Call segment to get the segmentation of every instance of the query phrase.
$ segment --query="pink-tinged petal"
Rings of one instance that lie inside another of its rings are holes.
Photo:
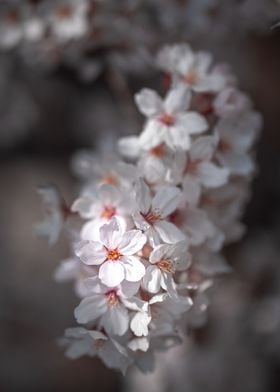
[[[107,333],[110,334],[121,335],[125,334],[128,329],[129,323],[129,317],[128,312],[126,308],[120,304],[118,305],[109,307],[107,311],[102,317],[100,321],[101,326],[103,326]]]
[[[207,130],[208,126],[208,124],[205,118],[201,115],[195,112],[186,112],[188,113],[178,115],[176,125],[181,128],[184,129],[187,134],[198,134],[203,132]]]
[[[163,106],[161,97],[153,90],[149,89],[142,89],[140,92],[135,95],[135,101],[140,112],[145,115],[145,116],[150,117],[160,114],[162,111]]]
[[[101,266],[99,270],[99,277],[102,283],[109,287],[114,287],[118,285],[123,281],[125,276],[123,264],[118,261],[108,261],[101,265]]]
[[[121,241],[124,230],[124,229],[121,224],[122,223],[118,221],[116,217],[113,217],[109,223],[102,226],[99,231],[100,235],[100,240],[104,246],[108,249],[116,249]]]
[[[147,214],[149,211],[151,206],[152,200],[149,187],[148,186],[144,181],[143,179],[139,179],[135,186],[136,200],[137,205],[142,214]]]
[[[148,336],[149,330],[148,331],[148,326],[151,320],[151,316],[148,313],[144,312],[137,312],[130,322],[130,327],[132,331],[137,337]]]
[[[215,137],[211,136],[202,136],[193,142],[193,143],[190,150],[190,160],[195,162],[198,161],[209,161],[212,157],[217,146],[217,140]]]
[[[132,256],[125,256],[127,257],[122,257],[121,261],[124,269],[125,271],[125,279],[128,281],[132,282],[136,282],[140,281],[145,274],[145,268],[143,264],[139,259],[138,257]]]
[[[154,228],[162,240],[164,242],[170,244],[182,241],[186,239],[186,237],[182,232],[182,231],[178,229],[175,225],[170,222],[166,221],[158,221],[154,226]]]
[[[118,248],[121,254],[124,255],[132,255],[138,252],[142,249],[145,244],[147,240],[145,235],[139,230],[131,230],[126,232],[125,232],[120,243]]]
[[[91,241],[87,242],[88,241],[82,241],[76,248],[75,250],[76,254],[82,261],[84,263],[88,265],[99,265],[103,263],[106,259],[107,255],[106,250],[102,244],[98,242]]]
[[[166,113],[170,114],[174,114],[178,112],[184,111],[189,108],[191,97],[191,91],[185,86],[181,84],[170,90],[164,102],[164,109]]]
[[[168,132],[169,127],[163,124],[157,119],[152,119],[148,120],[144,127],[144,131],[140,134],[139,139],[140,146],[145,150],[148,150],[160,144],[164,141],[166,132]]]
[[[164,218],[171,214],[178,206],[181,200],[182,196],[182,194],[178,187],[164,186],[163,186],[159,188],[158,189],[152,201],[152,211],[159,211],[161,219],[162,218]]]
[[[104,296],[96,295],[88,297],[87,297],[82,300],[80,304],[76,307],[74,311],[74,315],[78,323],[87,323],[91,321],[95,321],[98,318],[105,312],[106,312],[106,300]]]
[[[213,188],[218,187],[223,185],[227,182],[229,174],[229,170],[225,168],[221,168],[214,164],[209,162],[202,162],[198,167],[198,176],[200,180],[205,187],[211,187]]]
[[[161,272],[159,268],[155,266],[149,266],[146,271],[146,273],[142,281],[143,286],[148,292],[152,293],[156,293],[160,290],[161,284]]]

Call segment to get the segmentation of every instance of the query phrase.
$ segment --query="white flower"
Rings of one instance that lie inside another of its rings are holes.
[[[179,208],[173,213],[171,217],[171,221],[184,232],[189,241],[190,245],[195,246],[201,245],[207,239],[212,237],[216,233],[216,229],[212,223],[209,219],[206,212],[203,210],[190,205],[188,205],[184,208]]]
[[[77,308],[75,309],[74,314],[78,322],[79,323],[86,324],[90,322],[95,322],[101,327],[103,327],[108,334],[119,335],[123,335],[127,332],[129,324],[129,315],[128,308],[141,310],[145,308],[145,303],[133,297],[139,288],[139,284],[123,283],[121,286],[110,288],[101,284],[97,278],[90,278],[87,283],[92,290],[92,294],[83,299]]]
[[[128,366],[130,365],[131,361],[125,349],[114,339],[97,330],[90,330],[80,327],[68,328],[65,332],[65,339],[63,343],[67,346],[66,356],[72,359],[76,359],[82,356],[87,355],[92,357],[97,356],[102,359],[105,364],[110,368],[121,370],[123,374],[125,374]]]
[[[182,83],[186,85],[196,92],[213,92],[221,90],[225,83],[223,75],[210,69],[212,62],[212,56],[206,52],[202,52],[194,53],[188,44],[178,44],[180,45],[166,46],[159,52],[157,62],[160,68],[172,74],[173,78],[174,84]]]
[[[203,185],[206,188],[215,188],[223,185],[228,181],[229,170],[226,168],[218,167],[215,163],[211,162],[216,146],[215,138],[209,136],[198,138],[194,143],[193,143],[187,156],[185,167],[185,173],[183,181],[183,187],[185,198],[190,204],[197,205],[201,194],[201,189]]]
[[[109,184],[104,184],[97,188],[91,186],[86,188],[81,197],[76,200],[72,206],[72,212],[78,212],[84,219],[92,219],[83,226],[81,234],[81,238],[85,240],[95,240],[98,235],[100,227],[104,224],[109,222],[114,216],[118,216],[118,218],[127,221],[126,218],[132,210],[132,201],[129,194],[125,195],[121,189]]]
[[[251,101],[247,95],[241,92],[235,87],[227,87],[221,91],[216,97],[213,103],[214,111],[218,116],[222,117],[232,114],[230,113],[235,113],[235,114],[250,110],[252,105]]]
[[[38,187],[38,192],[41,196],[43,201],[43,205],[45,212],[45,220],[34,227],[36,231],[39,236],[44,237],[48,239],[50,245],[52,245],[57,241],[66,219],[71,213],[60,193],[57,187],[53,185],[47,185]]]
[[[0,17],[0,47],[3,49],[11,49],[18,45],[22,39],[23,33],[21,23],[21,19],[20,15],[18,11],[14,9],[7,9]]]
[[[88,3],[83,0],[78,2],[68,1],[61,2],[61,4],[55,5],[54,12],[50,17],[50,25],[51,31],[56,38],[62,42],[67,41],[72,39],[76,39],[80,38],[85,35],[88,29],[88,19],[87,21]]]
[[[169,293],[170,297],[177,297],[176,286],[172,275],[177,271],[182,271],[187,269],[190,264],[191,259],[190,255],[187,251],[187,245],[186,241],[171,245],[162,244],[153,249],[149,257],[150,266],[147,267],[146,273],[142,281],[143,286],[149,293],[158,293],[161,288]]]
[[[254,163],[250,154],[248,153],[252,146],[259,132],[262,123],[260,115],[256,112],[252,111],[248,111],[238,116],[232,114],[223,118],[221,118],[216,127],[216,131],[218,134],[219,139],[218,150],[216,154],[217,158],[222,165],[229,168],[231,174],[247,176],[253,172],[254,168]]]
[[[133,214],[133,218],[137,227],[141,230],[144,231],[152,245],[159,244],[161,240],[167,243],[174,243],[185,240],[185,237],[181,231],[172,223],[166,220],[177,208],[181,200],[182,195],[178,188],[169,186],[163,186],[158,188],[154,197],[151,197],[150,190],[143,180],[139,180],[136,185],[136,200],[138,211]]]
[[[191,142],[190,135],[204,132],[208,127],[207,123],[203,116],[195,112],[187,111],[190,104],[191,94],[189,90],[182,85],[171,90],[163,101],[154,90],[144,89],[139,93],[135,95],[135,99],[139,109],[147,118],[147,121],[143,131],[140,136],[140,144],[143,149],[150,149],[164,142],[172,149],[181,148],[185,150],[189,149]]]
[[[85,241],[80,243],[80,248],[76,250],[76,253],[86,265],[95,265],[100,266],[98,275],[102,283],[110,287],[114,287],[121,283],[125,279],[131,282],[137,282],[145,275],[145,268],[137,255],[138,252],[142,249],[146,242],[146,238],[140,230],[134,230],[126,231],[118,219],[114,217],[109,223],[102,226],[99,231],[99,241]]]

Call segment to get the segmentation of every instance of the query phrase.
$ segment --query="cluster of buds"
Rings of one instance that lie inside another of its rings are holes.
[[[48,204],[47,219],[40,227],[41,233],[55,241],[64,222],[72,213],[86,220],[72,243],[73,257],[62,262],[55,273],[59,281],[74,280],[75,290],[81,301],[73,313],[80,327],[67,329],[63,343],[70,358],[77,358],[83,355],[99,356],[109,368],[119,369],[124,373],[129,365],[134,364],[144,372],[153,370],[155,352],[165,350],[181,341],[187,330],[201,324],[204,320],[208,304],[208,290],[215,275],[227,272],[229,268],[221,252],[225,245],[239,239],[245,231],[240,220],[247,200],[255,166],[252,148],[261,127],[261,117],[252,107],[250,99],[238,89],[236,80],[225,65],[213,65],[211,55],[204,52],[193,52],[188,44],[180,44],[164,47],[157,56],[156,65],[164,74],[164,79],[169,81],[163,98],[151,89],[142,89],[135,97],[136,104],[145,118],[144,128],[139,136],[129,136],[118,141],[118,151],[124,159],[95,167],[90,160],[79,161],[79,171],[85,170],[87,180],[80,195],[69,209],[53,187],[39,189]]]

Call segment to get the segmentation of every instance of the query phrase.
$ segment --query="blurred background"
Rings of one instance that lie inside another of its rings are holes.
[[[1,182],[0,203],[0,250],[1,262],[0,285],[0,391],[85,391],[136,391],[145,385],[146,391],[235,392],[276,392],[280,390],[280,110],[279,96],[280,74],[280,3],[272,0],[148,0],[92,1],[11,0],[0,2],[0,175]],[[57,343],[65,328],[74,324],[73,309],[78,303],[70,284],[60,285],[52,279],[58,261],[69,256],[68,240],[64,237],[54,248],[34,235],[34,224],[42,219],[41,201],[36,191],[36,186],[51,182],[59,186],[68,203],[72,202],[81,183],[72,169],[71,161],[77,150],[92,149],[110,153],[118,136],[139,132],[141,119],[133,103],[133,94],[143,86],[152,87],[157,81],[151,54],[163,44],[182,41],[191,43],[195,49],[211,50],[217,61],[228,63],[239,78],[241,88],[249,94],[264,118],[264,127],[257,151],[259,173],[253,185],[252,198],[244,218],[248,229],[244,240],[226,251],[234,273],[218,281],[213,291],[208,324],[194,332],[184,348],[159,360],[158,383],[153,383],[148,377],[137,384],[107,369],[97,360],[87,359],[72,361],[65,358]],[[181,360],[177,371],[171,366],[176,358]]]

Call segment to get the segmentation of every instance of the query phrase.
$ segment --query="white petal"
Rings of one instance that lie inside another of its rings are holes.
[[[194,177],[195,176],[186,175],[183,181],[184,199],[191,205],[197,205],[199,201],[201,193],[201,186],[199,181],[198,178]]]
[[[170,244],[182,241],[186,239],[186,237],[175,225],[170,222],[166,221],[158,221],[154,226],[154,228],[159,235],[163,242],[169,243]]]
[[[132,255],[136,253],[142,249],[145,244],[147,240],[145,235],[139,230],[131,230],[126,232],[125,232],[120,243],[118,247],[119,250],[122,255]]]
[[[136,282],[140,281],[145,274],[145,268],[143,264],[139,259],[138,257],[132,256],[125,256],[127,257],[122,257],[121,261],[124,269],[125,271],[125,279],[131,282]]]
[[[149,260],[151,264],[154,264],[162,259],[163,259],[167,252],[170,245],[165,244],[161,244],[161,245],[156,246],[156,248],[154,248],[150,255]]]
[[[82,300],[78,307],[75,308],[74,313],[76,319],[78,323],[87,323],[90,321],[94,321],[103,314],[106,310],[106,301],[104,297],[99,295],[95,295],[93,296],[87,297]]]
[[[123,232],[123,228],[121,224],[122,223],[118,221],[116,217],[113,217],[109,223],[102,226],[99,231],[100,235],[100,240],[104,246],[108,249],[116,249],[118,246],[121,240]]]
[[[218,187],[225,184],[227,181],[229,174],[229,170],[226,168],[221,168],[214,164],[209,162],[202,162],[198,167],[198,174],[199,178],[204,186],[209,187]]]
[[[145,214],[149,212],[151,206],[152,198],[151,200],[150,190],[146,183],[145,183],[143,179],[139,179],[139,180],[136,184],[135,188],[136,196],[136,200],[139,211]]]
[[[139,137],[137,136],[129,136],[127,137],[121,138],[118,142],[118,149],[121,155],[127,158],[131,159],[135,159],[139,157],[141,149],[140,148]]]
[[[140,146],[145,150],[148,150],[162,143],[165,139],[166,132],[168,131],[168,127],[161,123],[159,120],[155,119],[152,119],[148,120],[144,127],[144,131],[140,134],[139,139]]]
[[[153,90],[149,89],[142,89],[140,92],[135,95],[135,101],[138,107],[139,111],[143,114],[148,117],[154,116],[162,112],[162,100],[158,94]]]
[[[160,213],[161,218],[164,218],[171,214],[178,206],[181,200],[181,196],[182,196],[181,192],[177,187],[163,186],[159,188],[158,189],[152,201],[152,211],[159,211]]]
[[[208,126],[208,124],[205,118],[201,115],[195,112],[186,112],[188,113],[178,115],[177,118],[177,124],[175,125],[179,126],[180,124],[180,128],[184,129],[187,134],[198,134],[203,132],[207,130]]]
[[[190,152],[190,157],[191,161],[209,161],[212,157],[216,147],[217,143],[216,138],[215,138],[211,136],[203,136],[194,141],[191,147]]]
[[[88,265],[99,265],[103,263],[106,259],[106,255],[107,255],[106,251],[104,247],[101,243],[92,241],[86,242],[88,241],[83,241],[79,243],[75,250],[76,254],[83,262],[84,263]]]
[[[151,320],[151,316],[148,313],[144,312],[137,312],[130,322],[130,327],[132,331],[137,337],[146,336],[149,334],[148,326]]]
[[[137,351],[139,350],[145,352],[149,349],[149,341],[147,338],[143,337],[141,338],[136,338],[132,340],[128,343],[128,348],[133,351]]]
[[[154,266],[149,266],[146,271],[146,273],[143,279],[143,285],[146,290],[151,293],[156,293],[160,290],[161,284],[161,272],[158,267]]]
[[[182,111],[184,111],[189,107],[190,103],[191,95],[191,91],[185,86],[181,84],[181,85],[178,86],[170,90],[164,102],[164,108],[166,112],[166,113],[171,114]]]
[[[87,196],[84,196],[77,199],[76,199],[71,208],[71,209],[73,212],[77,212],[81,215],[80,216],[86,219],[94,217],[93,213],[92,215],[92,210],[93,200],[92,198]]]
[[[104,326],[105,329],[107,333],[112,334],[110,333],[117,335],[122,335],[127,331],[129,323],[129,318],[127,309],[121,305],[116,305],[118,306],[113,306],[108,308],[107,312],[103,315],[100,321],[101,325]]]
[[[99,277],[103,284],[104,284],[109,287],[114,287],[118,285],[123,281],[125,276],[124,269],[124,268],[121,262],[117,261],[108,261],[104,263],[100,266],[99,273]]]

